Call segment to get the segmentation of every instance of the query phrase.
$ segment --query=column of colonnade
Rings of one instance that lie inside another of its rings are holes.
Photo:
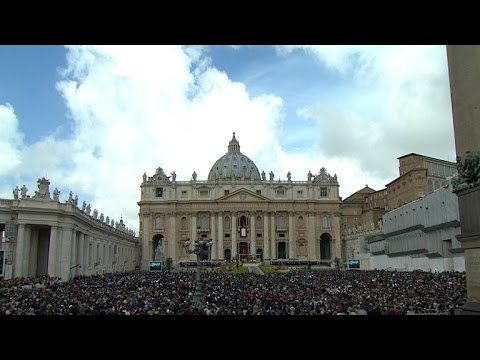
[[[210,233],[212,241],[212,245],[211,250],[210,259],[216,259],[218,258],[217,253],[217,245],[216,226],[216,213],[211,211],[210,216]]]
[[[250,241],[250,254],[256,254],[256,237],[255,216],[255,212],[250,212],[250,236],[251,234]]]
[[[269,238],[269,229],[268,224],[269,224],[268,220],[269,216],[268,212],[264,211],[262,215],[263,217],[263,225],[264,229],[263,233],[264,239],[263,254],[263,258],[266,259],[271,259],[270,255]]]
[[[270,257],[271,259],[275,259],[277,258],[276,247],[276,239],[275,220],[276,213],[277,212],[273,211],[270,214]]]
[[[176,259],[176,249],[177,243],[176,234],[176,214],[175,212],[170,214],[170,223],[169,238],[168,242],[169,246],[168,255],[172,260]]]
[[[197,231],[197,212],[193,211],[191,217],[192,220],[191,225],[191,229],[190,246],[190,250],[194,251],[195,241],[196,239],[197,241],[199,235]],[[196,260],[196,256],[193,252],[190,255],[190,260]]]
[[[307,219],[307,225],[308,231],[307,229],[308,258],[310,260],[315,260],[315,221],[314,212],[308,212]]]
[[[224,238],[223,219],[223,212],[218,212],[218,255],[217,259],[223,260],[224,258]]]
[[[236,216],[236,212],[232,211],[231,218],[231,256],[232,260],[236,255],[237,257],[237,229]]]
[[[288,215],[289,217],[289,225],[288,232],[289,236],[288,245],[288,257],[289,259],[293,259],[296,257],[295,250],[296,241],[295,237],[294,224],[294,215],[291,211]]]

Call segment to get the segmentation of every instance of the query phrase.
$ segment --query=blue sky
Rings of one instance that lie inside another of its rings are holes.
[[[168,173],[176,171],[178,180],[189,180],[194,170],[200,179],[205,179],[213,163],[227,151],[228,142],[235,131],[243,153],[251,158],[260,170],[273,171],[276,179],[286,179],[286,172],[291,171],[293,180],[306,180],[307,171],[317,172],[324,166],[339,179],[341,196],[345,198],[366,184],[378,190],[398,175],[397,157],[413,152],[452,161],[455,157],[452,119],[445,46],[357,46],[77,46],[0,46],[0,146],[0,198],[12,198],[12,188],[25,184],[34,194],[37,178],[44,176],[51,180],[51,192],[57,186],[61,191],[60,200],[66,200],[70,190],[102,212],[117,220],[122,214],[129,227],[136,230],[140,184],[143,173],[152,174],[159,165]]]

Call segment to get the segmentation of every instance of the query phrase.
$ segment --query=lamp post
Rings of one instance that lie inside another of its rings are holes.
[[[195,290],[193,296],[193,301],[194,305],[200,309],[204,302],[204,294],[202,290],[201,279],[201,263],[200,261],[202,256],[207,256],[207,259],[210,251],[210,247],[212,246],[212,239],[206,240],[201,239],[195,240],[194,250],[188,249],[190,245],[190,239],[187,239],[184,244],[184,246],[189,254],[193,253],[197,256],[196,265],[196,271]]]

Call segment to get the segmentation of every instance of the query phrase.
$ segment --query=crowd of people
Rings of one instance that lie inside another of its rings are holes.
[[[358,315],[451,314],[466,301],[466,278],[464,272],[403,272],[378,270],[364,271],[312,270],[303,269],[281,273],[273,273],[266,276],[254,274],[233,274],[211,271],[202,273],[202,289],[205,295],[203,305],[197,308],[193,301],[195,286],[195,273],[190,271],[180,272],[108,274],[77,277],[67,282],[45,276],[41,278],[23,278],[0,281],[0,315],[192,315],[196,314],[209,315]]]

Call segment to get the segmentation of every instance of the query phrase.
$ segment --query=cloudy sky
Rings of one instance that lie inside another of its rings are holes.
[[[0,47],[0,198],[12,199],[12,188],[25,184],[32,195],[37,188],[37,179],[44,176],[51,181],[51,192],[56,186],[61,190],[60,200],[65,201],[70,190],[98,210],[116,220],[122,216],[128,227],[138,230],[138,205],[142,173],[152,175],[160,165],[168,175],[175,170],[178,181],[189,180],[194,170],[203,181],[216,160],[227,152],[227,146],[234,130],[244,154],[255,162],[260,171],[274,171],[276,180],[285,180],[289,170],[294,181],[306,180],[308,171],[316,174],[322,166],[338,176],[341,197],[345,198],[366,185],[378,190],[398,176],[398,157],[413,152],[452,161],[455,157],[450,94],[445,46],[355,46],[5,46]]]

